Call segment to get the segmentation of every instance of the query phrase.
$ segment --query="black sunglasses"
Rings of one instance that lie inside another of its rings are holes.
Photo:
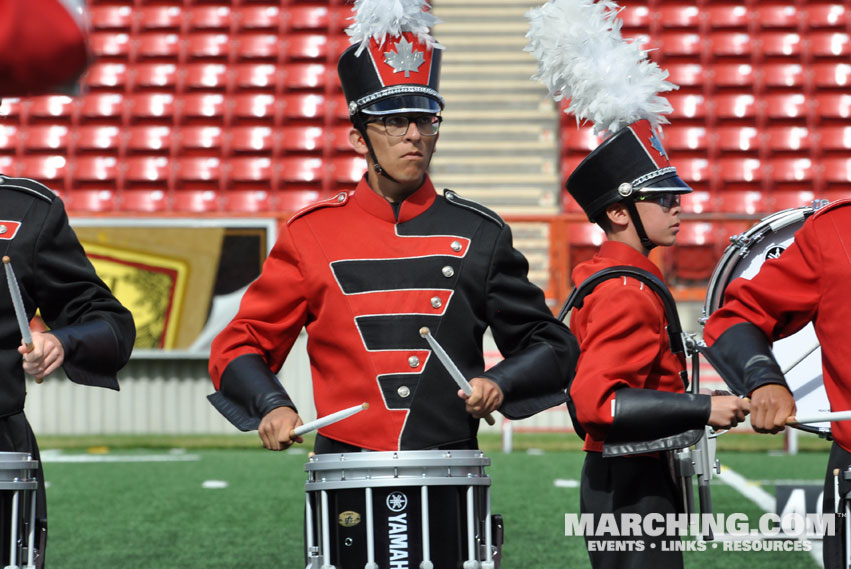
[[[655,203],[659,204],[663,209],[671,209],[672,207],[679,206],[681,202],[681,195],[676,193],[654,193],[639,196],[636,201],[641,201]]]

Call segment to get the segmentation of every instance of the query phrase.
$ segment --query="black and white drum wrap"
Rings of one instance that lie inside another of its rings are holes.
[[[5,569],[34,569],[35,543],[35,531],[36,491],[38,484],[36,477],[39,462],[32,459],[31,455],[21,452],[0,452],[0,501],[3,505],[3,519],[0,523],[3,549],[0,559],[5,563]]]
[[[742,234],[731,238],[731,244],[725,251],[710,280],[703,315],[707,317],[722,305],[725,289],[736,277],[753,278],[766,260],[777,257],[793,243],[795,234],[809,216],[826,202],[816,201],[814,205],[784,210],[770,215]],[[773,344],[773,353],[785,375],[786,380],[795,398],[798,416],[829,412],[830,408],[823,382],[820,346],[811,323],[798,332]],[[830,422],[797,427],[803,430],[826,435],[830,434]]]
[[[501,536],[494,536],[490,506],[490,479],[484,471],[491,461],[479,450],[371,452],[314,455],[305,466],[308,476],[306,484],[306,559],[308,569],[420,569],[447,568],[470,569],[499,569]]]

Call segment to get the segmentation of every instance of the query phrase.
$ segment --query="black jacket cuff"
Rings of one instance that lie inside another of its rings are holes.
[[[768,339],[760,329],[751,323],[740,323],[732,326],[719,336],[711,348],[706,346],[699,346],[699,350],[722,377],[729,387],[738,395],[749,395],[756,389],[767,384],[779,384],[788,387],[779,365],[775,359]]]
[[[661,438],[695,429],[703,429],[710,416],[711,408],[711,397],[706,395],[687,393],[673,393],[647,389],[624,388],[617,391],[614,402],[614,422],[606,437],[606,443],[619,443],[633,441],[647,441]]]

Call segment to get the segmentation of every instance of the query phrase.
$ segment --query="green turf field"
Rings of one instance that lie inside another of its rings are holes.
[[[48,450],[45,460],[50,518],[48,561],[53,567],[68,569],[99,567],[160,569],[181,568],[303,568],[304,453],[273,453],[258,449],[254,437],[146,439],[127,437],[103,439],[41,439],[43,449],[64,447],[61,456],[100,456],[114,459],[172,458],[176,461],[104,462],[54,462]],[[578,488],[555,486],[555,479],[578,480],[583,456],[568,435],[518,435],[515,439],[518,449],[508,456],[499,451],[497,438],[481,440],[493,465],[487,470],[493,482],[492,510],[505,516],[506,536],[503,565],[504,569],[556,569],[589,567],[582,537],[564,537],[564,513],[578,511]],[[770,454],[759,447],[778,443],[765,437],[739,438],[721,441],[721,447],[733,449],[720,452],[721,461],[749,479],[761,481],[770,493],[772,479],[822,479],[828,444],[816,439],[801,445],[807,451],[793,457]],[[686,568],[818,568],[808,553],[732,552],[709,548],[705,551],[685,553]],[[733,489],[721,483],[713,485],[713,501],[717,512],[744,512],[756,519],[763,512]],[[204,481],[227,481],[226,488],[202,488]],[[184,447],[179,452],[168,450],[174,446]]]

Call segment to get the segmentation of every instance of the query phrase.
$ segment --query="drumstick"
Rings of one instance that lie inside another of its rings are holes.
[[[26,347],[26,353],[31,352],[34,348],[31,332],[21,294],[11,263],[10,256],[3,256],[2,260],[4,267],[11,299],[16,317],[23,341]],[[35,378],[36,383],[42,383],[43,379],[39,378]]]
[[[788,417],[786,421],[786,425],[798,425],[825,422],[844,421],[851,420],[851,411],[842,411],[838,412],[816,413],[811,415],[793,416]]]
[[[422,327],[419,332],[421,337],[425,338],[437,358],[444,366],[458,386],[468,397],[472,394],[472,388],[470,384],[449,356],[431,334],[428,327]],[[484,418],[488,425],[494,425],[495,421],[490,413],[484,416]]]
[[[369,404],[365,401],[364,403],[345,409],[336,412],[299,426],[290,431],[290,437],[300,436],[307,433],[329,425],[351,416],[359,412],[369,408]]]
[[[814,345],[807,351],[801,356],[791,363],[785,369],[781,370],[784,376],[788,373],[810,355],[818,349],[820,348],[820,342],[816,341]]]

